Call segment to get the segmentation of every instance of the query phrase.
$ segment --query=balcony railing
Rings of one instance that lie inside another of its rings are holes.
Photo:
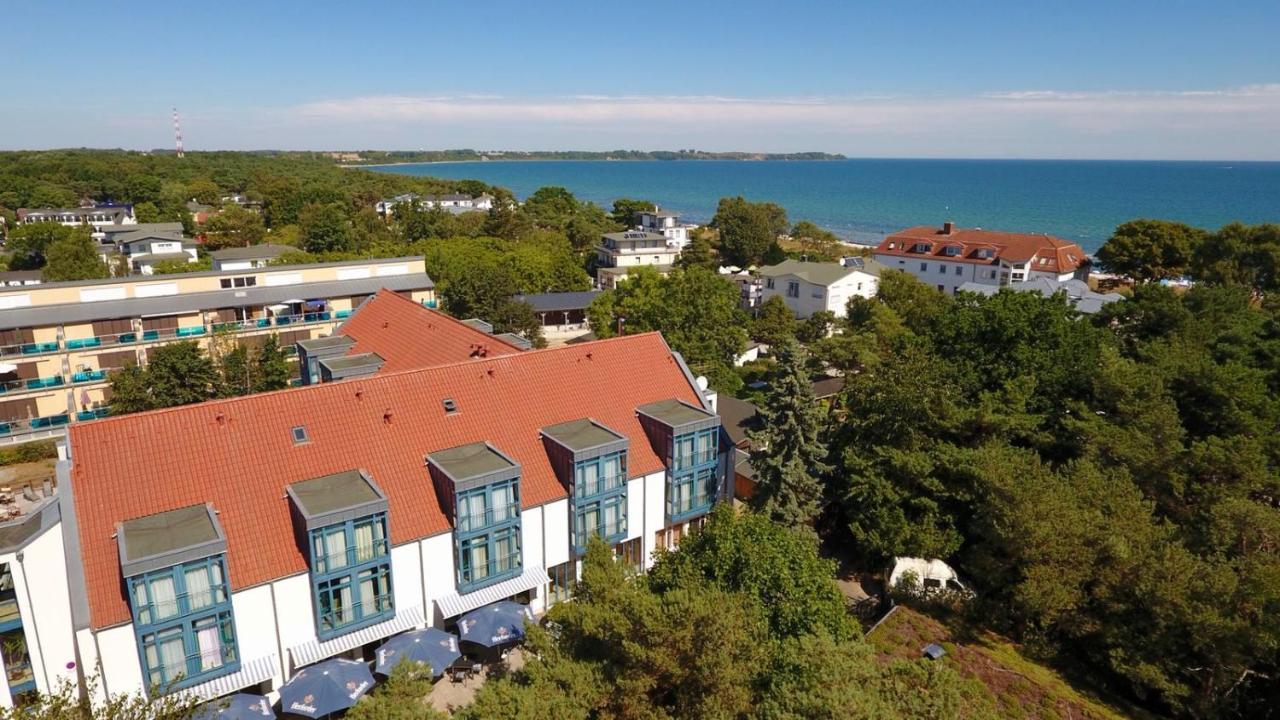
[[[575,549],[580,553],[584,551],[587,546],[589,538],[593,535],[598,535],[607,542],[613,543],[623,539],[627,532],[627,525],[625,516],[612,521],[603,521],[596,526],[588,529],[584,532],[580,531],[575,539]]]
[[[56,376],[42,377],[26,380],[26,389],[41,389],[53,387],[58,387],[64,385],[64,378],[60,375],[54,375]]]
[[[668,514],[670,519],[677,519],[689,514],[698,512],[709,508],[714,500],[714,493],[703,492],[668,502]]]
[[[92,337],[66,339],[63,344],[67,350],[86,349],[118,344],[127,344],[136,342],[138,338],[137,333],[132,331],[123,333],[91,336]]]
[[[673,468],[678,470],[711,463],[718,459],[718,450],[714,448],[703,449],[692,453],[675,455],[672,462]]]
[[[503,507],[489,508],[482,512],[459,515],[457,526],[458,531],[463,532],[477,531],[493,525],[518,518],[519,505],[514,503]]]
[[[110,407],[105,406],[92,410],[80,411],[76,413],[76,421],[81,422],[108,417],[110,413]]]
[[[56,341],[47,342],[20,344],[0,347],[0,355],[30,355],[55,352],[59,349],[59,343]]]
[[[627,479],[625,473],[617,473],[612,475],[598,477],[592,481],[585,481],[578,484],[576,488],[576,497],[588,497],[618,489],[625,486]]]
[[[522,566],[521,553],[517,552],[495,557],[483,565],[471,567],[462,572],[462,583],[464,587],[505,575],[519,570]]]
[[[107,379],[108,371],[104,369],[92,370],[77,372],[72,375],[72,383],[100,382]]]

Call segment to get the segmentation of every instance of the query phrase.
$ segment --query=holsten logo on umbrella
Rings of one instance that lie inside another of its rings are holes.
[[[315,699],[313,695],[307,694],[300,702],[296,701],[289,706],[291,710],[307,713],[316,713],[317,710],[313,703]]]

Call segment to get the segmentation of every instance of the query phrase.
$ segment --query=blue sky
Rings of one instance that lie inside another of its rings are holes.
[[[169,108],[179,108],[189,149],[417,148],[823,150],[859,156],[1280,159],[1280,2],[1139,2],[796,2],[525,2],[439,3],[387,0],[372,6],[349,2],[182,3],[137,1],[106,9],[97,3],[17,0],[3,9],[8,31],[0,42],[0,66],[9,82],[0,110],[0,148],[91,146],[146,148],[170,146]]]

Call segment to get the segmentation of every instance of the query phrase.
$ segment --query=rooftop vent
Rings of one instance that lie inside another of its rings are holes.
[[[291,429],[291,433],[294,445],[301,444],[309,442],[309,437],[306,428],[303,426],[296,426]]]
[[[457,412],[457,405],[453,398],[443,398],[442,404],[446,414],[452,414]]]

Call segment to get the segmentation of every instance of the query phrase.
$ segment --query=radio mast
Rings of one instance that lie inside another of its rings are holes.
[[[179,122],[179,116],[175,107],[173,110],[173,124],[175,136],[176,150],[176,154],[178,158],[184,158],[184,153],[183,140]]]

